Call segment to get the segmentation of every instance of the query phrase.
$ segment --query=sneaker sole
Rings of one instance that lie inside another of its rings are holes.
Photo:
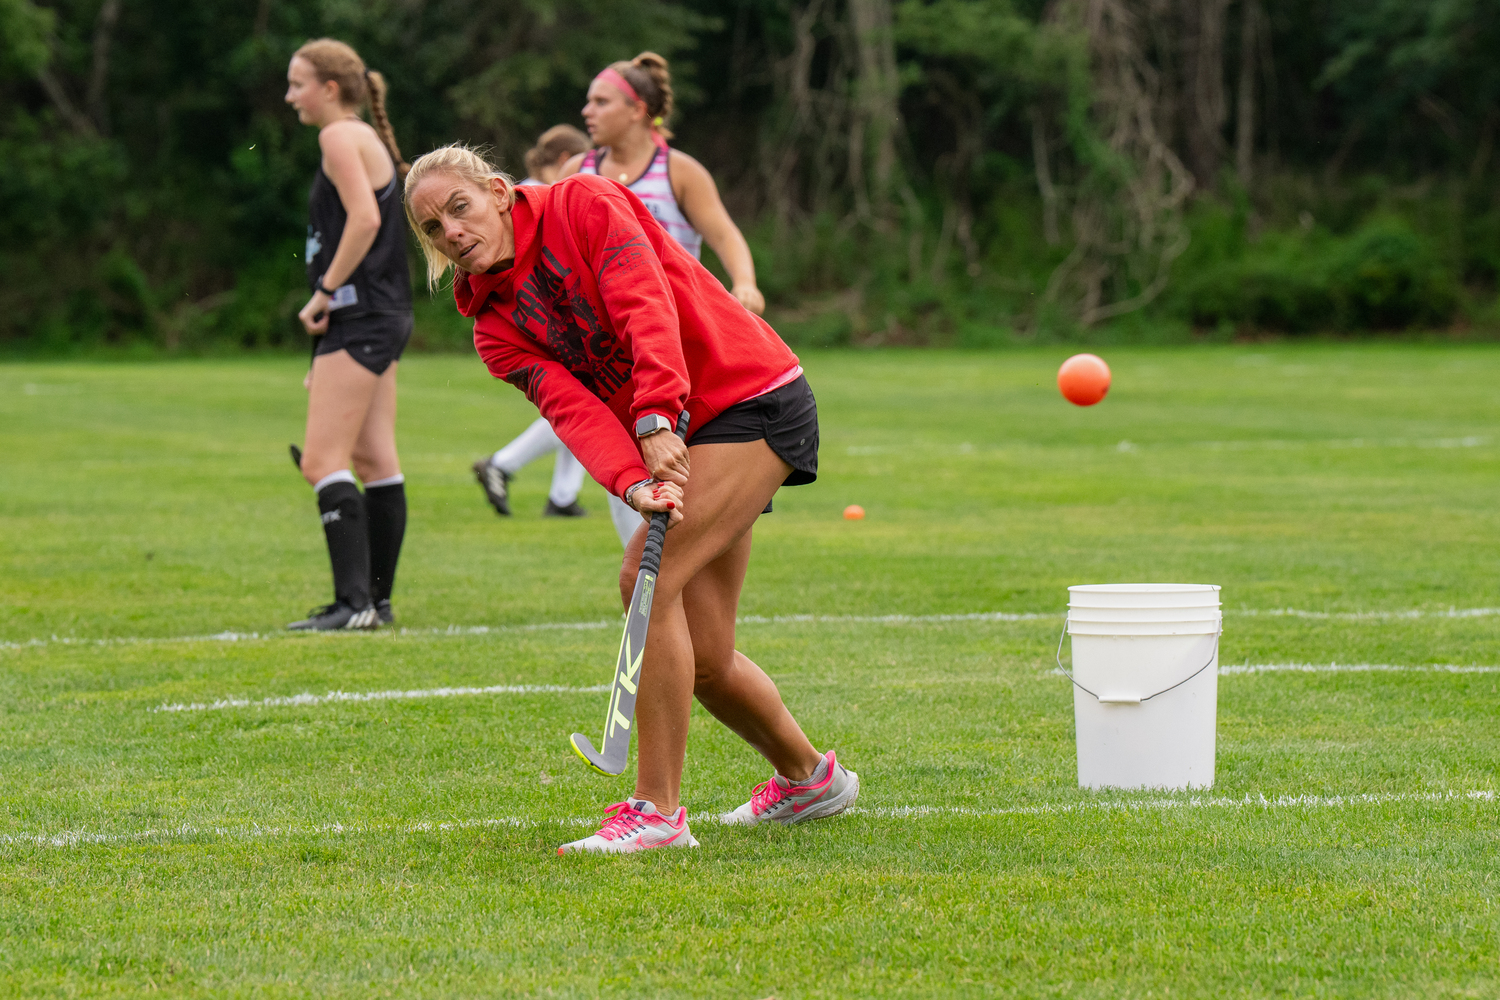
[[[675,840],[665,843],[658,844],[632,851],[612,851],[600,849],[576,848],[566,845],[560,846],[557,850],[557,856],[566,856],[570,854],[621,855],[629,855],[637,853],[644,853],[651,850],[675,847],[680,848],[697,848],[701,846],[689,830],[685,841]]]
[[[839,795],[819,802],[785,820],[779,820],[785,825],[795,825],[803,822],[835,816],[854,805],[859,791],[859,778],[857,773],[844,769],[851,780],[848,785]]]

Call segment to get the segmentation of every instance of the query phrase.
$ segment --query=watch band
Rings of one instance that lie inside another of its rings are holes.
[[[662,430],[668,430],[672,429],[672,423],[665,417],[659,414],[647,414],[639,419],[635,425],[635,434],[639,439]]]
[[[320,279],[315,285],[316,290],[330,297],[331,298],[335,296],[336,292],[325,287]]]

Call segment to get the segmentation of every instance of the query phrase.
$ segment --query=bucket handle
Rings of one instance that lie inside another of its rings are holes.
[[[1102,696],[1080,684],[1062,664],[1060,656],[1063,644],[1068,634],[1068,622],[1065,620],[1056,653],[1056,661],[1059,669],[1075,687],[1093,697],[1102,704],[1141,704],[1181,686],[1196,677],[1209,667],[1217,657],[1219,642],[1223,629],[1221,616],[1218,630],[1214,635],[1214,647],[1208,660],[1199,668],[1187,677],[1170,686],[1145,697],[1136,697],[1119,695],[1108,697]]]

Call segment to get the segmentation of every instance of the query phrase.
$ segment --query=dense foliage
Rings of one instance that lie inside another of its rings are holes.
[[[1384,329],[1489,319],[1500,265],[1500,219],[1494,151],[1500,102],[1500,6],[1480,0],[537,0],[503,6],[471,0],[60,1],[0,0],[0,341],[59,347],[110,340],[180,346],[299,343],[292,317],[304,294],[299,253],[316,138],[281,103],[285,62],[298,43],[322,33],[348,39],[391,81],[391,117],[408,156],[456,138],[491,144],[509,167],[546,125],[576,119],[585,84],[601,65],[649,46],[672,57],[680,87],[679,144],[708,163],[755,247],[764,285],[790,338],[826,342],[977,342],[1062,333],[1148,314],[1152,329],[1269,330]],[[448,334],[436,306],[421,330],[428,341]]]

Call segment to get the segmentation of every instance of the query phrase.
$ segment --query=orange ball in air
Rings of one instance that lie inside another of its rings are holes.
[[[843,516],[846,520],[861,520],[865,518],[865,511],[863,507],[859,505],[849,505],[844,509]]]
[[[1101,401],[1108,392],[1111,382],[1111,374],[1108,365],[1096,355],[1084,353],[1069,358],[1059,369],[1057,380],[1060,391],[1067,400],[1079,406],[1091,406]]]

